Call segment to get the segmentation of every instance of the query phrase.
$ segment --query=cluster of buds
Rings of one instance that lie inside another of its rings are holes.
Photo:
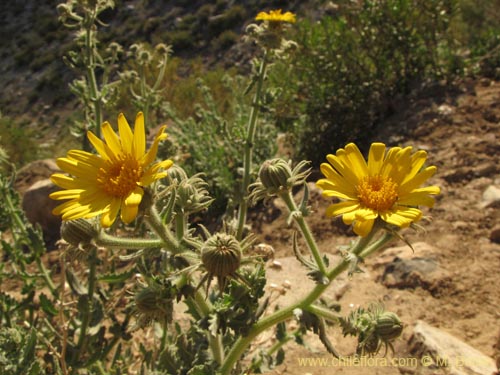
[[[114,8],[114,0],[86,0],[82,1],[76,0],[68,0],[64,3],[58,4],[57,9],[60,21],[68,28],[82,27],[83,23],[92,24],[96,20],[98,15],[107,8]],[[82,10],[83,16],[77,14]]]
[[[174,197],[175,200],[173,208],[175,212],[187,215],[204,210],[214,201],[209,195],[207,188],[207,183],[202,179],[200,174],[198,174],[188,177],[185,171],[178,165],[173,165],[169,170],[167,178],[168,180],[168,187],[160,195],[160,199],[167,196]]]
[[[305,184],[306,179],[310,172],[310,168],[305,168],[309,163],[305,161],[298,163],[295,168],[291,168],[290,163],[280,158],[275,158],[277,159],[268,160],[263,163],[260,168],[257,181],[250,186],[251,191],[250,198],[253,203],[265,198],[271,197],[285,193],[290,192],[294,186]]]

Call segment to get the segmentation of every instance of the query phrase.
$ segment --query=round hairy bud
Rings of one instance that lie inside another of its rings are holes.
[[[242,253],[240,244],[234,236],[222,233],[217,233],[208,239],[204,244],[201,250],[201,259],[203,264],[210,276],[214,276],[223,279],[231,275],[239,268],[241,261]]]
[[[172,299],[166,297],[160,288],[152,286],[148,286],[137,292],[134,297],[136,314],[139,326],[143,327],[152,322],[153,321],[157,321],[161,323],[170,322],[172,317],[173,305]]]
[[[281,159],[272,159],[264,162],[261,167],[259,173],[259,177],[263,186],[267,189],[269,194],[275,194],[282,190],[287,189],[291,187],[290,180],[292,176],[292,171],[289,164],[285,160]]]
[[[382,340],[386,341],[394,339],[400,336],[403,330],[403,326],[398,316],[391,312],[384,312],[378,316],[376,320],[374,333]]]
[[[61,228],[61,237],[67,242],[72,245],[76,247],[82,246],[83,247],[90,245],[93,239],[98,236],[99,232],[97,228],[89,221],[84,219],[77,219],[75,220],[63,221]]]

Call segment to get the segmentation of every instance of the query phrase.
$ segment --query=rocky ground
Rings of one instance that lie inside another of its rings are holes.
[[[405,326],[403,334],[395,343],[395,352],[388,355],[398,363],[371,362],[359,365],[335,363],[316,337],[311,336],[309,342],[312,352],[295,344],[289,344],[285,363],[274,370],[270,374],[312,375],[343,374],[478,374],[489,375],[495,371],[494,360],[500,361],[500,288],[498,284],[498,271],[500,267],[500,143],[500,83],[485,79],[463,81],[451,87],[437,85],[425,89],[399,105],[400,109],[387,124],[379,139],[389,145],[409,145],[429,151],[429,164],[438,166],[438,172],[428,183],[442,187],[433,210],[425,211],[429,219],[423,222],[423,232],[404,231],[404,237],[414,246],[414,252],[402,242],[394,243],[382,253],[369,258],[362,267],[364,273],[356,274],[351,278],[344,277],[327,291],[327,296],[339,302],[345,315],[353,309],[377,301],[383,302],[387,309],[398,314]],[[267,208],[268,221],[258,225],[262,240],[274,247],[281,270],[270,269],[269,274],[278,291],[286,280],[292,285],[280,302],[284,304],[307,290],[311,285],[293,257],[291,246],[292,230],[285,223],[284,207],[277,201]],[[323,217],[327,203],[316,189],[312,195],[311,205],[314,212],[307,220],[324,252],[334,255],[338,254],[338,246],[348,243],[352,238],[341,222]],[[355,342],[343,338],[338,327],[331,327],[330,339],[342,354],[348,356],[354,354]],[[449,368],[439,368],[425,362],[429,353],[450,358]],[[326,358],[325,362],[299,363],[305,358]],[[470,346],[460,352],[460,344],[447,334]],[[454,353],[445,353],[450,348],[459,350]],[[433,345],[444,345],[441,349],[433,349]],[[438,328],[437,333],[426,325]],[[418,363],[412,362],[412,358],[418,358]],[[481,358],[481,353],[491,358]]]

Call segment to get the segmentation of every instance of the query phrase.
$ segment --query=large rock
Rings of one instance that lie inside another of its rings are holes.
[[[497,187],[493,185],[491,185],[483,192],[482,197],[482,199],[479,205],[481,209],[482,208],[495,207],[499,207],[500,205],[500,188]]]
[[[52,214],[52,210],[61,202],[50,199],[48,194],[61,189],[52,183],[50,179],[45,179],[36,182],[25,191],[22,202],[22,207],[28,220],[34,225],[39,224],[43,232],[44,239],[49,249],[60,238],[60,231],[61,221],[60,217]]]
[[[409,341],[410,354],[420,357],[420,364],[424,367],[428,369],[446,368],[446,373],[452,375],[493,375],[497,373],[495,362],[493,359],[448,333],[432,326],[422,321],[417,321],[413,330],[413,334]]]
[[[22,195],[34,184],[38,181],[47,179],[54,173],[61,172],[56,163],[54,159],[46,159],[42,160],[37,160],[30,163],[24,166],[16,172],[16,179],[14,185],[17,191]]]

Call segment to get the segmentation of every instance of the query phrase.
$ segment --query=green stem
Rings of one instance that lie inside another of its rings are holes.
[[[326,266],[321,256],[319,249],[308,225],[299,209],[297,207],[295,202],[292,197],[290,192],[287,191],[282,194],[280,194],[280,198],[286,203],[287,207],[295,222],[298,226],[302,234],[313,257],[319,270],[323,275],[327,274]]]
[[[242,240],[244,227],[246,222],[246,218],[248,207],[247,190],[250,183],[250,174],[252,166],[252,150],[255,136],[258,113],[259,113],[260,98],[262,93],[262,89],[268,61],[268,51],[266,48],[258,74],[256,90],[252,101],[252,105],[248,125],[244,150],[243,161],[244,171],[241,189],[241,198],[239,206],[238,215],[237,233],[236,236],[238,240]]]
[[[144,107],[142,109],[146,126],[150,125],[149,124],[149,112],[150,100],[152,92],[148,93],[146,79],[146,73],[145,64],[144,61],[140,67],[140,85],[141,99],[142,97]]]
[[[382,248],[383,246],[387,244],[391,241],[396,237],[393,233],[387,232],[385,232],[379,239],[368,246],[361,252],[359,256],[362,258],[365,258],[371,255]]]
[[[177,239],[173,235],[166,225],[164,225],[160,216],[154,204],[151,204],[147,210],[145,217],[146,221],[155,232],[163,241],[166,247],[175,254],[179,252],[179,243]]]
[[[296,337],[295,334],[287,334],[285,337],[276,342],[268,349],[266,355],[271,356],[282,347],[287,343],[292,340]],[[254,363],[250,366],[250,370],[254,371],[259,369],[263,361],[263,358],[261,357]],[[298,334],[298,330],[294,332]]]
[[[81,356],[85,355],[87,345],[88,341],[87,334],[87,330],[89,326],[91,314],[93,303],[93,298],[95,290],[96,282],[97,247],[94,247],[90,255],[89,260],[89,268],[87,302],[83,307],[82,316],[82,320],[80,328],[80,333],[79,338],[75,352],[75,356],[81,355]]]
[[[38,268],[41,274],[43,279],[50,290],[52,295],[57,298],[57,289],[55,285],[52,280],[48,271],[45,267],[40,257],[36,256],[35,260]]]
[[[53,296],[57,296],[56,287],[53,282],[48,271],[41,260],[40,255],[45,252],[45,248],[38,248],[34,249],[35,257],[35,261],[40,272],[46,284],[50,290]],[[25,238],[29,238],[28,233],[26,229],[26,225],[23,221],[20,216],[17,212],[11,199],[9,195],[5,193],[4,197],[7,204],[8,209],[13,219],[15,225]],[[13,230],[12,235],[15,242],[19,241],[15,230]],[[35,247],[38,242],[39,244],[38,240],[35,244]],[[40,243],[39,247],[42,247],[41,243]]]
[[[207,337],[210,349],[215,360],[219,365],[223,363],[224,359],[224,349],[222,343],[222,338],[220,334],[213,335],[209,332],[207,332]],[[202,316],[208,316],[213,308],[210,303],[199,290],[195,293],[194,302],[198,313]]]
[[[102,122],[101,100],[95,72],[95,65],[94,46],[93,39],[96,37],[92,35],[92,29],[94,26],[95,15],[91,15],[92,22],[86,23],[86,35],[85,44],[87,57],[86,64],[86,69],[87,79],[89,84],[90,98],[94,105],[94,113],[95,119],[93,131],[97,138],[101,138],[100,129],[100,125]],[[84,137],[84,150],[89,151],[90,145],[86,137]]]
[[[186,216],[182,213],[184,212],[177,212],[175,216],[176,232],[176,236],[178,241],[182,241],[181,240],[184,236],[186,229]]]
[[[333,312],[329,309],[324,307],[313,304],[312,304],[304,309],[310,312],[327,320],[333,322],[338,322],[339,320],[339,316],[338,316]]]
[[[160,239],[149,239],[127,238],[116,237],[108,234],[102,231],[95,240],[95,245],[108,248],[135,249],[141,249],[146,248],[161,247],[165,245],[164,241]]]

